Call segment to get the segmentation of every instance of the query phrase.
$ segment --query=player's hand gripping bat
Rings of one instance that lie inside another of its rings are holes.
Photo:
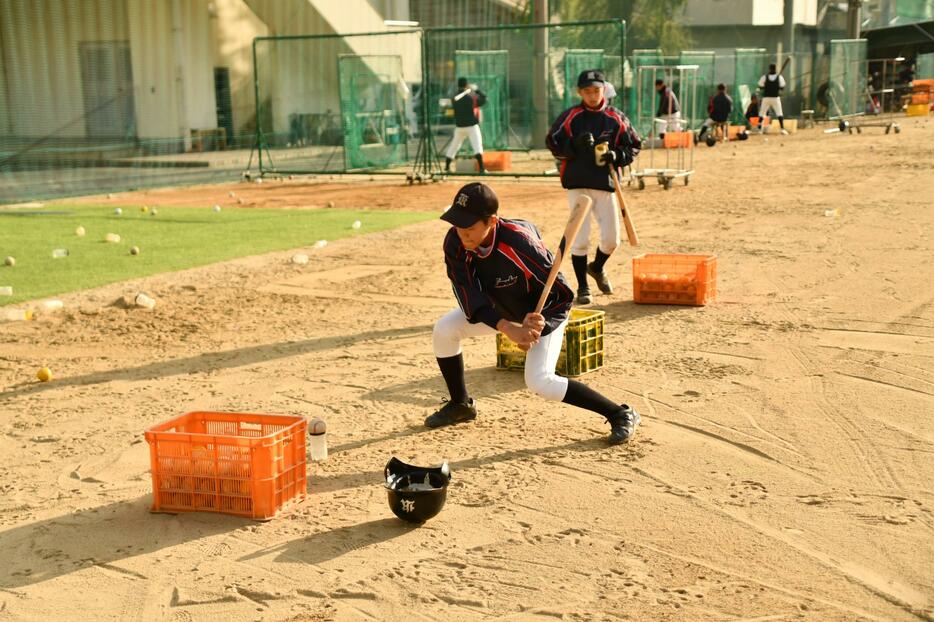
[[[546,280],[545,285],[535,309],[535,314],[541,314],[546,300],[549,295],[555,280],[560,270],[561,264],[567,253],[566,249],[573,241],[580,229],[585,218],[589,215],[589,211],[592,205],[592,201],[590,197],[582,194],[578,199],[571,213],[563,235],[554,257],[553,263]]]
[[[628,240],[631,246],[637,246],[639,243],[638,236],[623,197],[619,180],[615,166],[612,162],[607,162],[609,174],[613,181],[615,192],[620,208]],[[603,155],[608,149],[608,143],[600,143],[595,146],[594,150],[598,166],[603,165]]]

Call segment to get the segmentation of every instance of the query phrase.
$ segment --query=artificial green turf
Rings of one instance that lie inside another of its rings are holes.
[[[113,207],[47,205],[40,210],[0,211],[0,287],[12,285],[14,296],[0,296],[0,306],[74,291],[153,274],[184,269],[239,257],[286,249],[312,246],[319,239],[331,241],[436,218],[428,213],[339,210],[289,210],[246,208],[226,208],[216,213],[210,208],[159,208],[157,216],[141,212],[139,207],[124,206],[122,215],[116,215]],[[117,244],[103,242],[107,233],[118,233],[122,240]],[[53,249],[66,248],[70,255],[60,259],[53,258]],[[12,256],[17,260],[14,268],[2,265],[3,257]],[[75,232],[80,225],[87,231],[84,237],[77,236]],[[128,250],[137,245],[141,253],[133,257]],[[353,230],[352,222],[361,220],[361,229]]]

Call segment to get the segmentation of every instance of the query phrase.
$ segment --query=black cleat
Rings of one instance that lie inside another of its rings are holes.
[[[611,445],[617,445],[628,441],[634,433],[636,429],[641,422],[641,416],[629,406],[625,404],[621,404],[620,409],[614,414],[608,417],[607,419],[611,426],[611,432],[608,440]]]
[[[467,403],[448,401],[436,412],[426,418],[425,423],[426,427],[431,428],[437,428],[473,420],[477,417],[477,411],[475,402],[471,397]]]
[[[587,274],[594,279],[601,292],[605,294],[612,294],[613,288],[604,269],[598,272],[594,268],[592,262],[587,264]]]
[[[589,288],[578,288],[576,303],[580,305],[586,305],[592,302],[591,292],[590,292]]]

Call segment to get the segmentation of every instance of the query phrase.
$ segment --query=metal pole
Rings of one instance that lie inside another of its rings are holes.
[[[533,134],[530,138],[530,146],[534,148],[543,148],[549,127],[548,106],[549,61],[548,57],[549,41],[549,27],[540,27],[535,30],[533,35],[534,39],[533,46],[534,51],[533,62],[533,100],[532,104],[533,114],[532,130]],[[549,20],[548,0],[534,0],[533,11],[533,22],[539,24],[547,24]]]
[[[848,0],[847,23],[847,37],[850,39],[856,39],[860,38],[860,12],[862,1],[860,0]]]
[[[784,0],[783,46],[785,55],[790,57],[791,60],[786,70],[785,78],[789,88],[788,104],[792,103],[792,98],[799,100],[801,92],[800,85],[795,84],[796,70],[795,43],[795,31],[794,14],[795,4],[794,0]],[[783,62],[782,59],[777,59],[780,67]],[[799,110],[801,107],[797,100],[795,104]]]

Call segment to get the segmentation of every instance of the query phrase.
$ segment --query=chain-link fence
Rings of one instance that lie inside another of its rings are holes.
[[[865,95],[867,87],[867,41],[863,39],[831,40],[830,51],[830,60],[829,81],[826,89],[830,118],[862,113],[865,109]]]

